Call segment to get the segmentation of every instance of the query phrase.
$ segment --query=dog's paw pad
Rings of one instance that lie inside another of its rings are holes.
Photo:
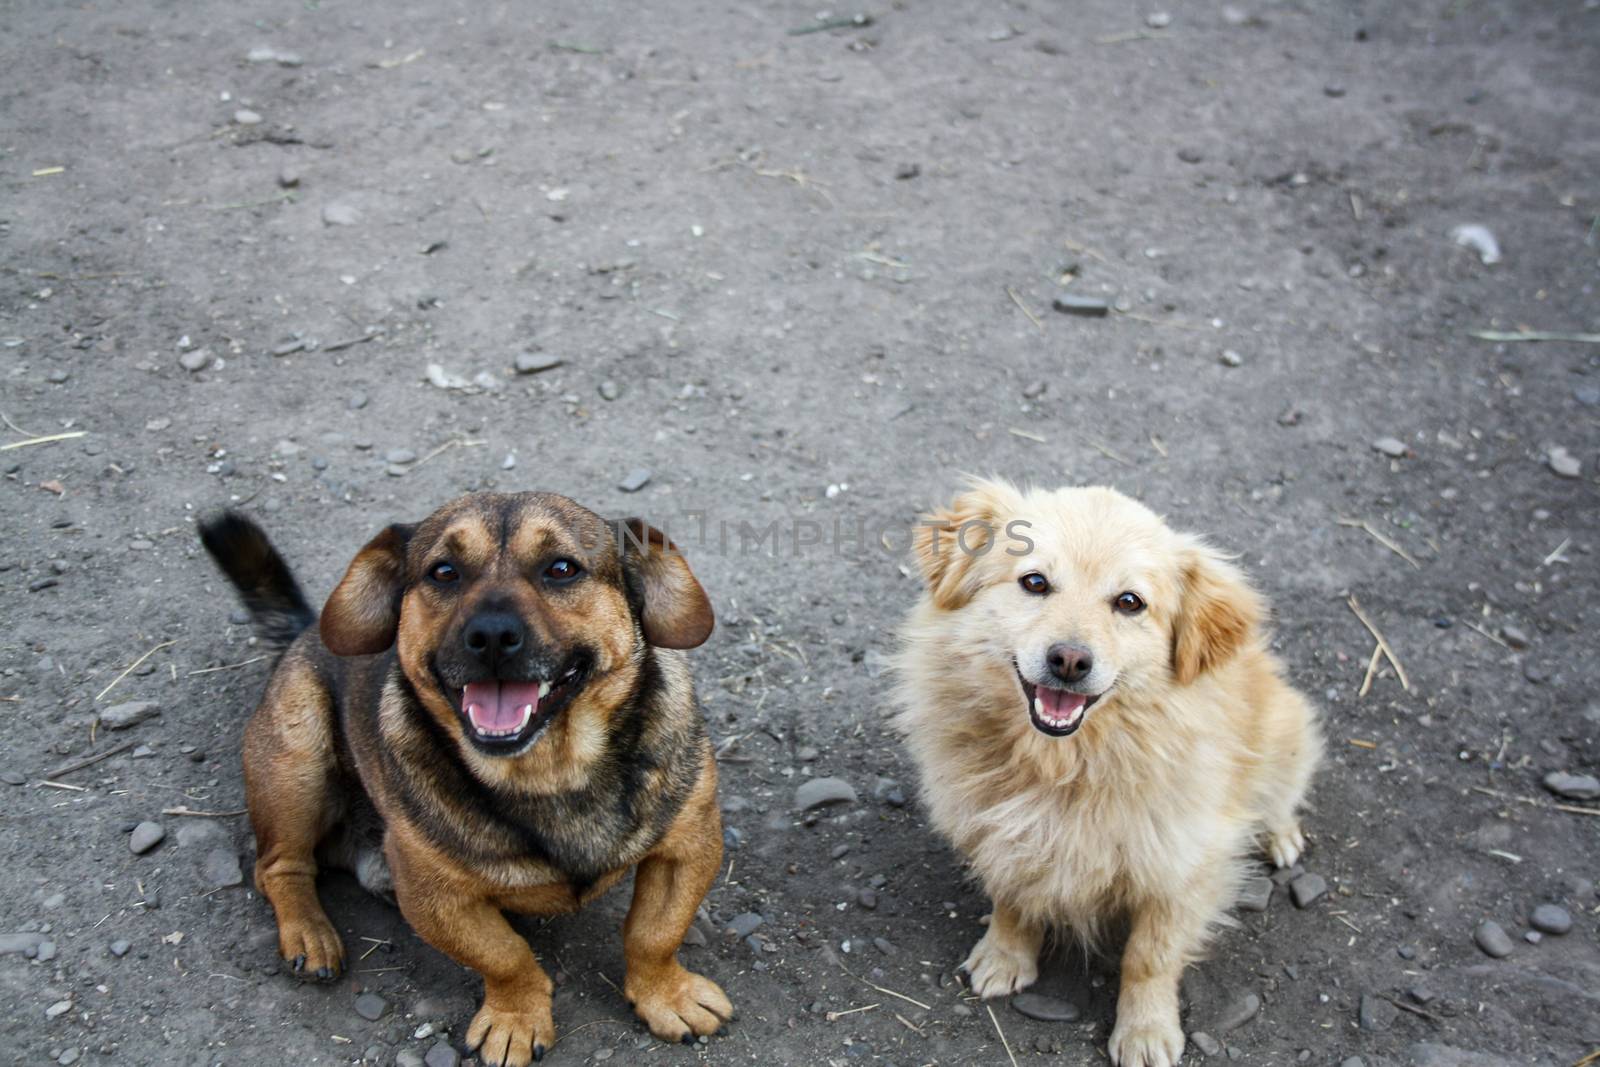
[[[1033,984],[1038,976],[1037,952],[1001,944],[987,933],[973,949],[962,968],[968,974],[971,990],[981,998],[1008,996],[1024,989]]]
[[[542,1060],[546,1051],[556,1040],[549,998],[544,997],[525,1010],[509,1010],[492,1007],[485,1002],[468,1027],[466,1042],[468,1049],[476,1052],[478,1060],[486,1067],[525,1067],[532,1062]]]
[[[1288,828],[1271,831],[1269,835],[1268,850],[1271,859],[1277,869],[1292,867],[1304,852],[1306,845],[1306,840],[1298,824],[1291,824]]]
[[[663,1041],[692,1044],[697,1037],[715,1035],[733,1015],[732,1005],[719,986],[708,979],[679,967],[659,975],[643,976],[630,975],[625,983],[625,994],[632,1003],[636,1013],[646,1024],[654,1036]]]
[[[1120,1013],[1108,1045],[1108,1051],[1114,1067],[1174,1067],[1181,1058],[1185,1043],[1184,1035],[1176,1019],[1161,1023],[1125,1023]]]

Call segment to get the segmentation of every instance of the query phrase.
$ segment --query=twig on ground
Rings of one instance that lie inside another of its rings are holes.
[[[1400,545],[1375,528],[1365,519],[1338,518],[1336,522],[1341,526],[1360,529],[1374,539],[1417,569],[1421,569],[1421,564]]]
[[[1552,552],[1543,559],[1541,566],[1549,566],[1557,562],[1570,562],[1564,554],[1564,550],[1570,545],[1571,540],[1569,536],[1563,540]]]
[[[369,331],[361,335],[346,339],[329,343],[321,346],[321,352],[337,352],[351,347],[355,345],[365,343],[373,340],[381,335],[375,331]]]
[[[88,431],[71,431],[29,438],[24,440],[13,442],[0,446],[0,451],[6,451],[43,444],[82,437]]]
[[[1046,438],[1041,435],[1022,429],[1009,427],[1007,432],[1015,436],[1043,444],[1047,443]]]
[[[425,455],[414,464],[412,468],[414,470],[449,449],[457,447],[476,447],[486,445],[486,441],[460,438],[455,438],[439,446]]]
[[[267,655],[261,655],[237,663],[189,671],[186,675],[190,677],[240,668],[267,659]]]
[[[1394,668],[1404,690],[1409,692],[1411,687],[1405,671],[1392,647],[1383,635],[1363,612],[1356,597],[1352,593],[1348,600],[1348,606],[1378,643],[1385,656]]]
[[[1466,621],[1466,626],[1497,645],[1507,650],[1511,650],[1511,646],[1506,642],[1481,626],[1474,622],[1470,621]]]
[[[1427,1019],[1436,1023],[1443,1022],[1439,1017],[1416,1006],[1410,1005],[1392,997],[1379,994],[1386,1000],[1400,1009]]]
[[[1017,1062],[1004,1033],[1000,1025],[991,1005],[985,1004],[985,1008],[998,1035],[1012,1067],[1017,1067]]]
[[[849,976],[883,994],[892,996],[927,1011],[933,1010],[930,1006],[906,995],[876,984],[856,974],[848,968],[840,961],[836,961],[841,969]]]
[[[1139,30],[1105,36],[1096,39],[1095,44],[1103,46],[1149,40],[1158,40],[1167,39],[1166,35],[1152,33],[1142,30]]]
[[[764,169],[755,167],[751,167],[752,172],[759,177],[786,179],[793,181],[802,189],[812,189],[832,207],[835,203],[832,197],[826,192],[827,183],[809,176],[797,169],[785,170]]]
[[[1013,288],[1008,286],[1005,291],[1013,302],[1041,333],[1045,331],[1041,321],[1025,304]]]
[[[924,1031],[919,1027],[912,1023],[898,1012],[892,1012],[895,1018],[909,1029],[921,1035],[925,1035]]]
[[[864,13],[852,15],[838,16],[820,19],[814,23],[786,30],[787,36],[800,36],[839,29],[859,29],[872,25],[875,21],[872,15]]]
[[[1382,658],[1382,651],[1381,646],[1375,646],[1367,668],[1364,679],[1358,691],[1358,697],[1364,698],[1369,692],[1374,679],[1376,670]]]
[[[247,809],[241,809],[229,811],[214,811],[196,810],[183,806],[163,809],[162,814],[170,816],[180,816],[218,818],[241,816],[247,814]]]
[[[1148,436],[1150,443],[1159,454],[1164,458],[1168,458],[1168,451],[1166,447],[1159,437],[1152,434]]]
[[[840,1011],[830,1011],[824,1014],[825,1020],[832,1023],[842,1017],[862,1012],[873,1010],[881,1006],[878,1003]]]
[[[102,690],[94,698],[95,702],[100,701],[125,677],[157,651],[176,644],[176,639],[164,642],[153,647],[142,655],[126,668]]]
[[[1136,466],[1131,461],[1121,456],[1107,446],[1099,442],[1091,440],[1089,444],[1103,455],[1113,460],[1126,466]]]
[[[1475,786],[1470,789],[1477,793],[1505,800],[1514,801],[1536,807],[1576,814],[1600,817],[1600,810],[1578,806],[1545,801],[1539,798],[1514,795],[1484,787]]]
[[[97,763],[134,747],[138,743],[136,739],[130,739],[117,745],[102,751],[58,767],[47,773],[44,777],[47,781],[55,779]]]
[[[1467,335],[1484,340],[1498,342],[1542,342],[1549,341],[1600,344],[1600,333],[1578,333],[1543,331],[1523,331],[1509,332],[1482,330],[1469,330]]]
[[[0,421],[3,421],[5,425],[15,432],[25,437],[31,438],[41,436],[30,431],[23,429],[11,420],[4,412],[0,412]]]

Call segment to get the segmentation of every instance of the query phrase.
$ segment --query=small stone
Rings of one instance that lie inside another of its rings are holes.
[[[1502,927],[1494,920],[1483,920],[1474,930],[1474,939],[1480,949],[1492,958],[1502,958],[1509,955],[1513,949],[1513,943]]]
[[[280,187],[286,189],[291,189],[299,187],[303,179],[300,171],[292,166],[285,166],[278,173],[277,182]]]
[[[646,486],[651,480],[653,475],[651,469],[642,467],[630,470],[617,484],[617,488],[622,492],[629,493],[637,492]]]
[[[1325,85],[1323,90],[1325,95],[1335,99],[1342,98],[1346,93],[1346,89],[1342,84],[1336,83],[1330,83]]]
[[[41,962],[47,962],[56,958],[57,952],[57,946],[55,942],[51,940],[45,940],[40,943],[36,952],[35,958]]]
[[[872,939],[875,947],[882,954],[891,956],[896,954],[896,950],[890,941],[881,937],[875,937]]]
[[[1034,993],[1020,993],[1011,998],[1010,1005],[1016,1012],[1028,1018],[1044,1022],[1075,1022],[1080,1016],[1080,1010],[1076,1005],[1061,999]]]
[[[40,933],[20,933],[0,934],[0,955],[16,954],[31,958],[36,957],[38,949],[44,938]]]
[[[1519,650],[1528,648],[1531,643],[1527,634],[1519,628],[1510,624],[1500,627],[1500,635],[1507,645]]]
[[[1158,29],[1164,29],[1171,24],[1172,17],[1169,13],[1162,11],[1148,13],[1145,18],[1145,24],[1151,28]]]
[[[177,359],[183,369],[191,373],[196,373],[206,368],[212,361],[212,356],[208,349],[200,348],[182,352]]]
[[[704,947],[707,943],[707,939],[704,933],[695,925],[692,924],[685,932],[681,943],[686,946],[695,947]]]
[[[102,710],[99,714],[100,724],[111,730],[119,730],[131,727],[161,714],[160,703],[153,701],[132,701],[118,704]]]
[[[878,896],[875,890],[868,888],[863,888],[858,891],[857,897],[859,906],[869,911],[877,909],[878,904]]]
[[[1219,360],[1224,366],[1235,367],[1242,366],[1244,361],[1242,356],[1239,352],[1229,349],[1224,349],[1219,356]]]
[[[388,1007],[387,1001],[375,993],[368,991],[357,996],[354,1002],[354,1010],[362,1018],[369,1021],[376,1021],[384,1015]]]
[[[1559,446],[1551,449],[1548,454],[1547,461],[1550,471],[1563,478],[1576,479],[1581,476],[1581,462],[1565,448]]]
[[[610,1059],[614,1053],[613,1049],[601,1047],[593,1052],[591,1058],[596,1062],[603,1062]]]
[[[848,782],[836,777],[814,778],[804,783],[796,790],[794,808],[798,811],[807,811],[816,808],[841,803],[854,803],[858,800],[856,791]]]
[[[46,380],[53,384],[61,384],[67,382],[70,376],[66,370],[56,369],[49,372],[46,376]]]
[[[287,67],[299,67],[304,63],[303,58],[297,53],[283,51],[267,46],[257,46],[249,51],[246,56],[247,61],[254,64],[274,63]]]
[[[1241,910],[1255,912],[1267,911],[1274,888],[1271,878],[1260,876],[1248,879],[1241,890],[1238,900],[1238,906]]]
[[[744,835],[738,828],[726,825],[723,829],[723,840],[725,848],[732,851],[743,847]]]
[[[909,180],[917,178],[921,173],[920,164],[913,162],[899,164],[895,170],[894,177],[898,180]]]
[[[1218,1033],[1227,1033],[1249,1022],[1258,1013],[1261,1004],[1260,997],[1254,993],[1248,993],[1229,1004],[1222,1012],[1215,1023],[1215,1028]]]
[[[1340,1067],[1366,1067],[1365,1061],[1359,1056],[1351,1056],[1341,1062]]]
[[[1360,999],[1358,1010],[1358,1025],[1363,1031],[1374,1032],[1386,1030],[1392,1025],[1398,1013],[1398,1009],[1386,999],[1370,994],[1363,994]]]
[[[388,463],[400,465],[413,463],[417,458],[416,453],[412,450],[404,448],[395,448],[387,451],[384,455],[384,460]]]
[[[1051,305],[1056,311],[1066,314],[1094,317],[1105,317],[1109,311],[1109,304],[1101,298],[1071,293],[1063,293],[1054,298]]]
[[[1548,903],[1536,906],[1530,917],[1530,923],[1536,930],[1546,934],[1563,935],[1569,932],[1572,926],[1572,918],[1567,910],[1557,905]]]
[[[1293,902],[1297,908],[1304,909],[1326,893],[1327,887],[1325,880],[1319,875],[1312,873],[1302,875],[1289,885],[1290,891]]]
[[[514,360],[514,366],[517,373],[522,374],[532,374],[546,371],[560,366],[565,362],[561,357],[541,352],[522,352],[517,354]]]
[[[137,824],[130,835],[128,844],[131,851],[135,854],[144,854],[153,849],[163,841],[166,835],[166,830],[161,824],[147,820]]]
[[[620,397],[621,393],[620,387],[614,380],[606,379],[601,382],[598,387],[598,392],[603,399],[609,401],[615,401]]]
[[[127,940],[123,939],[119,939],[111,942],[109,946],[109,950],[114,957],[121,958],[127,955],[131,948],[131,943]]]
[[[1028,400],[1036,399],[1044,394],[1047,389],[1047,383],[1042,380],[1037,380],[1026,384],[1022,390],[1022,396]]]
[[[403,1049],[396,1054],[395,1067],[425,1067],[425,1062],[423,1054],[413,1049]]]
[[[1407,455],[1408,449],[1405,443],[1394,437],[1382,437],[1373,441],[1371,447],[1382,454],[1391,458],[1401,458]]]
[[[747,912],[737,916],[726,925],[723,930],[724,935],[732,939],[742,939],[749,936],[762,926],[764,921],[760,914],[752,912]]]
[[[1222,1052],[1223,1047],[1219,1041],[1204,1031],[1197,1031],[1189,1034],[1189,1040],[1203,1055],[1214,1056]]]
[[[360,221],[360,214],[353,206],[340,202],[334,202],[324,205],[321,215],[324,224],[328,226],[354,226]]]
[[[1544,935],[1540,931],[1534,930],[1530,930],[1523,933],[1523,938],[1527,943],[1536,945],[1542,942]]]
[[[20,786],[25,785],[27,780],[25,775],[10,768],[4,770],[0,770],[0,782],[14,786]]]
[[[1417,952],[1414,946],[1408,944],[1404,944],[1397,947],[1397,953],[1401,959],[1412,960],[1416,958]]]
[[[243,884],[243,876],[238,856],[232,849],[215,848],[209,851],[203,860],[201,870],[202,876],[207,883],[216,887],[231,887]]]
[[[458,1067],[460,1060],[459,1055],[448,1042],[440,1041],[431,1047],[424,1058],[424,1067]]]
[[[1600,386],[1584,385],[1573,388],[1574,399],[1581,405],[1591,407],[1600,406]]]
[[[260,124],[263,120],[261,114],[249,109],[242,108],[235,111],[233,116],[234,122],[242,126],[251,126]]]
[[[1600,778],[1590,775],[1576,775],[1565,772],[1555,771],[1546,775],[1543,780],[1544,787],[1551,792],[1568,799],[1585,800],[1600,799]]]
[[[75,1046],[65,1050],[56,1058],[56,1062],[63,1067],[70,1067],[77,1063],[81,1055],[81,1050]]]
[[[368,394],[361,392],[356,392],[349,397],[346,402],[347,410],[356,411],[366,408],[370,402]]]
[[[69,999],[63,999],[52,1004],[46,1009],[45,1013],[46,1019],[54,1019],[69,1011],[72,1007],[72,1001]]]
[[[1190,164],[1197,164],[1203,161],[1204,155],[1199,151],[1192,148],[1182,148],[1177,151],[1177,158],[1182,162]]]

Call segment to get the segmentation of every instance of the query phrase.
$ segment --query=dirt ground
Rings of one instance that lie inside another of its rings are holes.
[[[1307,866],[1330,890],[1303,910],[1280,887],[1265,912],[1244,913],[1185,982],[1185,1025],[1245,1064],[1569,1065],[1600,1047],[1600,823],[1594,802],[1547,791],[1546,774],[1600,770],[1596,659],[1600,345],[1486,341],[1469,331],[1600,331],[1600,6],[1595,0],[1374,2],[874,3],[870,25],[816,31],[816,8],[772,3],[80,3],[0,5],[0,471],[0,726],[0,1063],[448,1063],[477,1001],[478,981],[411,935],[396,912],[331,876],[324,894],[357,962],[335,986],[302,986],[277,969],[269,908],[231,868],[254,860],[247,820],[163,814],[238,811],[240,732],[269,671],[194,536],[195,516],[230,503],[257,514],[320,598],[364,539],[472,487],[558,489],[606,514],[641,513],[672,528],[717,604],[720,628],[692,658],[722,765],[731,850],[686,963],[721,982],[740,1009],[728,1033],[693,1051],[649,1040],[619,995],[621,891],[577,918],[523,925],[559,985],[555,1063],[1104,1063],[1115,963],[1056,958],[1039,987],[1082,1013],[1054,1024],[966,1000],[953,977],[988,908],[919,813],[908,760],[885,724],[892,627],[917,594],[902,551],[907,524],[972,470],[1043,483],[1111,483],[1237,552],[1277,605],[1277,648],[1326,713],[1331,755],[1315,786]],[[860,800],[807,814],[792,810],[795,786],[824,774],[850,781]],[[1352,593],[1394,649],[1410,688],[1385,663],[1359,696],[1375,641],[1347,604]],[[160,715],[113,733],[98,716],[126,701],[158,701]],[[1488,226],[1503,254],[1493,265],[1451,239],[1459,224]],[[1525,941],[1538,904],[1565,908],[1572,932]],[[1473,938],[1482,919],[1501,924],[1515,947],[1492,959]],[[1113,303],[1105,318],[1052,310],[1062,294]],[[137,746],[47,782],[54,769],[126,742]],[[128,832],[147,819],[166,840],[137,856]],[[783,537],[740,548],[739,523]],[[723,927],[752,914],[762,925],[741,941]],[[355,1010],[363,989],[382,998],[376,1021]]]

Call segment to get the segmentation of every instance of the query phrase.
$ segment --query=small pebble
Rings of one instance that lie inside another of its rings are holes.
[[[617,484],[617,488],[622,492],[629,493],[637,492],[646,486],[652,479],[652,471],[648,468],[640,468],[631,469]]]
[[[321,215],[323,223],[328,226],[352,226],[358,223],[360,219],[360,214],[353,206],[344,203],[334,202],[325,205],[322,210]]]
[[[440,1041],[430,1048],[424,1059],[425,1067],[459,1067],[460,1057],[453,1047],[446,1041]]]
[[[1255,912],[1267,911],[1274,888],[1271,879],[1264,876],[1247,879],[1241,890],[1238,900],[1238,906],[1241,910]]]
[[[253,110],[241,108],[234,112],[233,118],[236,123],[242,126],[251,126],[259,124],[263,121],[261,115]]]
[[[1528,635],[1518,627],[1509,624],[1500,627],[1500,635],[1506,644],[1517,650],[1526,649],[1530,643]]]
[[[1067,314],[1095,317],[1105,317],[1109,311],[1109,305],[1104,299],[1070,293],[1064,293],[1054,298],[1052,305],[1056,311]]]
[[[1291,883],[1289,888],[1293,902],[1297,908],[1304,909],[1326,893],[1327,887],[1325,880],[1318,874],[1308,873],[1301,876]]]
[[[1569,912],[1565,908],[1549,903],[1536,906],[1530,917],[1530,924],[1539,932],[1559,936],[1569,932],[1573,921]]]
[[[161,705],[154,701],[132,701],[118,704],[102,710],[99,714],[101,725],[112,730],[120,730],[129,728],[161,714]]]
[[[1233,1002],[1222,1011],[1215,1024],[1215,1029],[1220,1033],[1226,1033],[1238,1028],[1253,1019],[1259,1011],[1261,1004],[1260,997],[1254,993],[1248,993]]]
[[[375,1021],[382,1017],[388,1008],[386,1000],[375,993],[369,991],[363,993],[356,997],[354,1004],[354,1010],[360,1017],[369,1021]]]
[[[413,463],[417,458],[416,453],[412,450],[404,448],[395,448],[387,451],[384,455],[384,459],[387,463],[401,465]]]
[[[1158,29],[1164,29],[1171,24],[1172,17],[1169,13],[1162,11],[1148,13],[1145,18],[1145,24],[1151,28]]]
[[[1011,998],[1010,1005],[1016,1012],[1028,1018],[1044,1022],[1075,1022],[1080,1016],[1080,1009],[1070,1002],[1057,998],[1034,993],[1020,993]]]
[[[749,936],[762,926],[764,921],[760,914],[752,912],[748,912],[739,915],[732,919],[723,929],[724,936],[734,939],[742,939]]]
[[[564,361],[561,357],[539,352],[522,352],[515,355],[514,364],[516,372],[520,374],[535,374],[561,366]]]
[[[1342,84],[1336,83],[1330,83],[1324,86],[1324,94],[1330,98],[1342,98],[1346,93],[1346,89]]]
[[[183,369],[191,373],[196,373],[206,368],[212,362],[212,356],[209,350],[201,348],[182,352],[177,359]]]
[[[1358,1025],[1361,1030],[1372,1032],[1387,1030],[1392,1024],[1398,1014],[1398,1009],[1386,999],[1370,994],[1363,994],[1360,999],[1358,1010]]]
[[[1552,472],[1561,477],[1571,479],[1580,478],[1582,467],[1580,460],[1569,452],[1566,448],[1557,446],[1551,449],[1548,454],[1547,461],[1549,467]]]
[[[1502,958],[1509,955],[1513,949],[1513,943],[1502,927],[1492,920],[1484,920],[1474,930],[1474,939],[1480,949],[1489,956],[1496,958]]]
[[[1372,448],[1382,454],[1391,458],[1401,458],[1407,455],[1408,449],[1406,445],[1398,439],[1393,437],[1382,437],[1372,442]]]
[[[114,957],[120,958],[126,956],[131,948],[131,943],[124,939],[119,939],[111,942],[109,946],[109,950]]]
[[[1235,350],[1225,349],[1220,355],[1219,359],[1222,364],[1231,367],[1238,367],[1242,365],[1243,361],[1242,355]]]
[[[796,811],[805,811],[824,806],[842,803],[854,803],[858,800],[856,790],[847,782],[837,777],[824,777],[810,780],[804,783],[796,790],[794,805]]]
[[[163,841],[166,835],[166,830],[161,824],[151,821],[142,821],[136,825],[129,838],[129,848],[135,854],[144,854],[153,849]]]
[[[1542,781],[1546,789],[1567,799],[1588,800],[1600,799],[1600,779],[1592,775],[1576,775],[1556,770],[1546,775]]]
[[[598,392],[603,399],[609,401],[615,401],[620,397],[621,393],[620,387],[614,380],[606,379],[601,382],[598,387]]]
[[[1223,1051],[1223,1047],[1219,1041],[1208,1033],[1200,1030],[1189,1034],[1189,1040],[1203,1055],[1214,1056]]]

